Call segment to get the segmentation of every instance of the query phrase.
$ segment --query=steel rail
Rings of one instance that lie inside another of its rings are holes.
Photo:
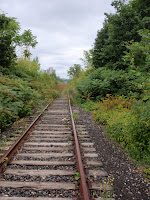
[[[1,174],[3,170],[8,163],[10,163],[11,159],[21,145],[24,140],[29,134],[30,132],[34,127],[39,120],[43,115],[44,111],[51,105],[53,101],[56,97],[53,97],[55,98],[51,101],[49,103],[36,118],[23,133],[14,143],[6,152],[2,157],[0,160],[0,172]]]
[[[80,175],[80,189],[82,200],[90,200],[90,197],[88,188],[85,174],[83,165],[81,153],[80,149],[77,135],[74,121],[73,116],[70,100],[70,96],[69,99],[69,106],[71,118],[72,126],[73,133],[74,137],[75,147],[75,153],[77,161],[77,168]]]

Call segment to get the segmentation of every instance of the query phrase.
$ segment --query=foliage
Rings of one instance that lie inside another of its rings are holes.
[[[111,139],[119,143],[129,153],[133,160],[149,165],[147,169],[145,169],[145,173],[149,176],[150,152],[150,130],[149,126],[150,120],[150,81],[149,77],[150,63],[150,13],[149,0],[141,1],[143,0],[135,0],[129,1],[126,5],[124,0],[116,0],[111,3],[116,8],[116,13],[112,14],[105,14],[106,16],[102,29],[98,31],[97,36],[95,40],[94,47],[91,54],[88,51],[84,56],[83,62],[85,69],[78,78],[74,77],[70,82],[76,89],[76,102],[87,111],[92,111],[95,121],[105,127],[105,133],[109,135]],[[89,70],[90,63],[92,63],[93,69]]]
[[[76,88],[81,98],[85,99],[88,98],[95,99],[99,99],[106,96],[107,93],[116,95],[115,94],[128,96],[133,95],[137,97],[138,98],[143,92],[146,87],[147,78],[145,78],[142,74],[142,73],[132,70],[128,72],[121,70],[115,70],[105,69],[104,67],[96,70],[88,75],[87,77],[77,84]]]
[[[105,135],[107,134],[114,140],[120,144],[129,153],[133,160],[142,162],[146,164],[150,164],[150,130],[149,126],[150,120],[150,103],[148,100],[146,103],[141,101],[137,101],[134,97],[127,98],[117,95],[113,96],[107,93],[106,98],[102,98],[99,102],[91,103],[91,101],[88,101],[81,106],[87,110],[93,110],[93,116],[96,122],[106,127]]]
[[[81,66],[80,64],[74,64],[74,66],[69,68],[68,72],[67,70],[68,76],[73,78],[74,76],[79,77],[80,72],[82,71]]]
[[[144,20],[145,17],[149,17],[150,15],[150,13],[149,0],[143,0],[145,1],[141,0],[133,0],[130,2],[134,10],[136,10]],[[149,28],[149,24],[150,26],[149,22],[147,25],[146,23],[146,28]]]
[[[0,66],[7,67],[8,67],[13,63],[15,58],[16,58],[15,49],[15,48],[12,44],[16,35],[18,34],[20,27],[18,22],[16,22],[15,18],[6,17],[5,14],[0,14]]]
[[[128,146],[129,151],[132,157],[136,158],[136,160],[138,160],[143,159],[145,163],[146,162],[150,164],[150,126],[149,128],[150,120],[150,101],[145,102],[141,101],[137,101],[133,106],[132,115],[136,117],[132,119],[134,120],[129,121],[129,125],[128,127],[130,134],[131,132],[131,142],[130,147]]]
[[[33,35],[30,29],[29,30],[25,30],[22,34],[22,35],[17,36],[15,42],[16,40],[16,42],[18,45],[23,47],[24,45],[26,48],[23,53],[25,58],[29,58],[31,54],[28,47],[31,46],[32,48],[36,48],[35,47],[37,44],[38,43],[36,39],[36,36]]]
[[[75,102],[81,106],[85,111],[94,111],[95,109],[95,102],[90,100],[90,99],[85,100],[87,101],[81,101],[83,100],[77,97],[76,98]]]
[[[128,50],[128,51],[125,52],[126,54],[123,58],[127,65],[127,62],[131,69],[138,70],[136,71],[150,72],[150,31],[146,29],[141,29],[143,30],[139,30],[138,32],[141,37],[141,41],[139,42],[133,42],[133,41],[127,44],[126,46]]]
[[[103,27],[99,32],[98,30],[97,36],[95,40],[93,52],[93,62],[94,68],[98,68],[103,66],[105,65],[107,65],[105,64],[109,62],[109,53],[113,54],[111,53],[113,52],[108,52],[106,48],[108,41],[107,43],[108,39],[108,22],[105,18],[105,21]]]
[[[150,168],[145,168],[143,171],[147,177],[149,180],[150,178]]]
[[[81,117],[77,114],[79,113],[73,112],[73,117],[75,121]]]
[[[79,172],[77,172],[74,174],[74,178],[77,182],[80,178],[80,176]]]
[[[46,73],[40,72],[40,65],[37,57],[32,60],[28,59],[31,54],[29,50],[30,46],[34,48],[37,44],[36,37],[32,34],[31,30],[26,30],[21,34],[19,33],[20,29],[20,25],[15,18],[8,17],[4,14],[0,14],[0,132],[17,120],[30,114],[32,109],[41,103],[47,102],[54,98],[54,96],[59,96],[59,91],[63,88],[62,83],[60,86],[55,74],[50,75]],[[24,58],[17,59],[15,50],[16,46],[20,46],[26,48],[24,52]]]
[[[112,126],[114,124],[114,120],[118,121],[118,123],[121,123],[121,118],[122,112],[129,113],[127,112],[131,109],[131,105],[133,101],[133,98],[129,99],[129,100],[122,96],[116,95],[118,96],[112,96],[111,94],[107,94],[106,97],[107,98],[103,98],[98,102],[100,103],[96,103],[95,110],[93,112],[95,119],[101,123],[101,124],[106,125],[111,123]],[[114,112],[115,118],[113,118],[111,114],[113,112]]]
[[[20,27],[19,23],[17,22],[15,18],[9,17],[8,17],[4,14],[0,14],[0,66],[4,67],[9,68],[12,66],[14,66],[16,59],[16,54],[15,50],[16,46],[30,46],[35,47],[37,43],[36,38],[37,37],[33,36],[31,30],[25,30],[23,34],[21,35],[19,35]],[[25,57],[29,57],[30,53],[26,48],[25,52]]]
[[[39,104],[45,101],[50,101],[50,99],[59,94],[58,82],[55,76],[47,74],[47,73],[40,72],[40,68],[37,57],[31,61],[24,59],[19,59],[17,64],[15,68],[11,69],[9,69],[9,73],[6,75],[2,75],[4,74],[0,73],[0,129],[3,130],[15,121],[20,118],[29,115],[32,109],[33,108]]]
[[[37,98],[41,98],[40,97],[36,92],[36,91],[31,89],[25,81],[21,80],[14,79],[2,76],[1,75],[0,82],[0,94],[1,92],[0,98],[0,102],[1,122],[0,126],[2,130],[3,129],[17,119],[19,118],[17,117],[22,117],[27,115],[29,114],[34,103],[33,101],[37,102]]]
[[[90,51],[84,51],[83,54],[84,58],[81,58],[82,63],[83,61],[85,72],[86,70],[86,74],[91,73],[89,72],[93,71],[94,67],[93,62],[93,49],[88,50]]]
[[[22,46],[25,45],[26,46],[30,46],[34,48],[37,44],[36,37],[37,36],[33,36],[31,30],[29,29],[30,30],[26,30],[22,33],[23,34],[17,37],[17,41],[21,47]]]
[[[27,60],[23,58],[19,58],[17,62],[17,68],[16,66],[17,71],[19,71],[23,73],[24,72],[29,74],[27,75],[36,76],[40,70],[40,64],[38,62],[38,58],[34,58],[34,59],[30,61],[31,60]]]
[[[138,12],[136,8],[130,3],[126,4],[122,1],[118,0],[113,2],[112,3],[116,10],[116,14],[105,14],[106,16],[105,22],[103,28],[99,31],[98,32],[97,37],[94,44],[93,59],[94,67],[97,68],[105,66],[106,67],[112,69],[125,69],[129,66],[123,64],[122,56],[124,55],[124,51],[126,51],[125,41],[126,42],[130,41],[132,40],[137,42],[140,41],[140,37],[137,32],[140,29],[144,28],[145,24],[142,17],[140,12]]]

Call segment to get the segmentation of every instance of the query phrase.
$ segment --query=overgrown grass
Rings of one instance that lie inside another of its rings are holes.
[[[22,117],[24,117],[30,114],[32,109],[37,106],[41,103],[47,102],[51,100],[56,96],[60,96],[60,91],[64,85],[57,81],[55,74],[51,75],[44,73],[39,70],[39,65],[35,61],[31,61],[23,59],[19,59],[15,68],[5,69],[1,67],[0,80],[0,130],[3,130],[15,121]]]

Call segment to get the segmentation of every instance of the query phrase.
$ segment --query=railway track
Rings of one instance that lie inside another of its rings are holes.
[[[0,161],[0,169],[1,173],[0,178],[0,200],[51,200],[49,199],[58,200],[67,200],[84,199],[82,200],[95,199],[100,200],[104,199],[113,200],[112,196],[113,190],[107,172],[104,170],[101,162],[97,160],[98,155],[91,139],[89,136],[85,126],[82,122],[75,125],[73,117],[78,113],[73,112],[66,96],[56,99],[50,107],[47,106],[44,112],[43,116],[39,115],[29,128],[5,154]],[[16,150],[17,150],[16,154],[11,158]],[[21,141],[22,144],[18,143]]]

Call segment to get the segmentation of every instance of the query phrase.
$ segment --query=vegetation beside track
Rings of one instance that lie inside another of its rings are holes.
[[[126,4],[123,0],[112,1],[112,5],[116,8],[116,13],[112,14],[106,14],[105,21],[102,29],[98,31],[93,48],[89,51],[84,51],[84,58],[82,58],[84,69],[78,67],[78,72],[75,64],[74,66],[75,70],[74,71],[71,67],[67,74],[71,76],[70,86],[71,84],[70,92],[75,91],[75,101],[85,109],[85,110],[92,111],[95,121],[105,127],[105,133],[114,141],[118,142],[129,154],[134,161],[142,166],[146,175],[150,178],[150,130],[149,126],[150,122],[150,74],[150,40],[149,21],[150,23],[148,1],[134,0],[131,1]]]
[[[20,29],[20,24],[15,20],[17,19],[9,17],[4,14],[0,14],[0,69],[0,132],[10,125],[14,122],[25,116],[30,115],[32,109],[43,103],[48,102],[56,96],[59,96],[61,89],[62,91],[63,84],[57,80],[55,73],[50,75],[41,71],[39,62],[37,57],[32,60],[30,57],[31,53],[28,49],[28,46],[35,47],[37,43],[35,35],[33,37],[31,30],[26,30],[22,35],[19,33]],[[23,49],[25,49],[21,58],[18,58],[16,54],[16,46],[19,46]]]
[[[24,59],[19,59],[14,69],[9,71],[9,74],[0,74],[0,94],[1,92],[0,100],[1,98],[0,105],[0,129],[3,130],[15,121],[30,114],[32,109],[40,104],[44,103],[46,101],[50,101],[55,96],[59,96],[60,92],[59,88],[61,83],[59,83],[59,82],[54,74],[50,75],[39,71],[39,64],[36,63],[35,60],[31,61],[28,61]]]

